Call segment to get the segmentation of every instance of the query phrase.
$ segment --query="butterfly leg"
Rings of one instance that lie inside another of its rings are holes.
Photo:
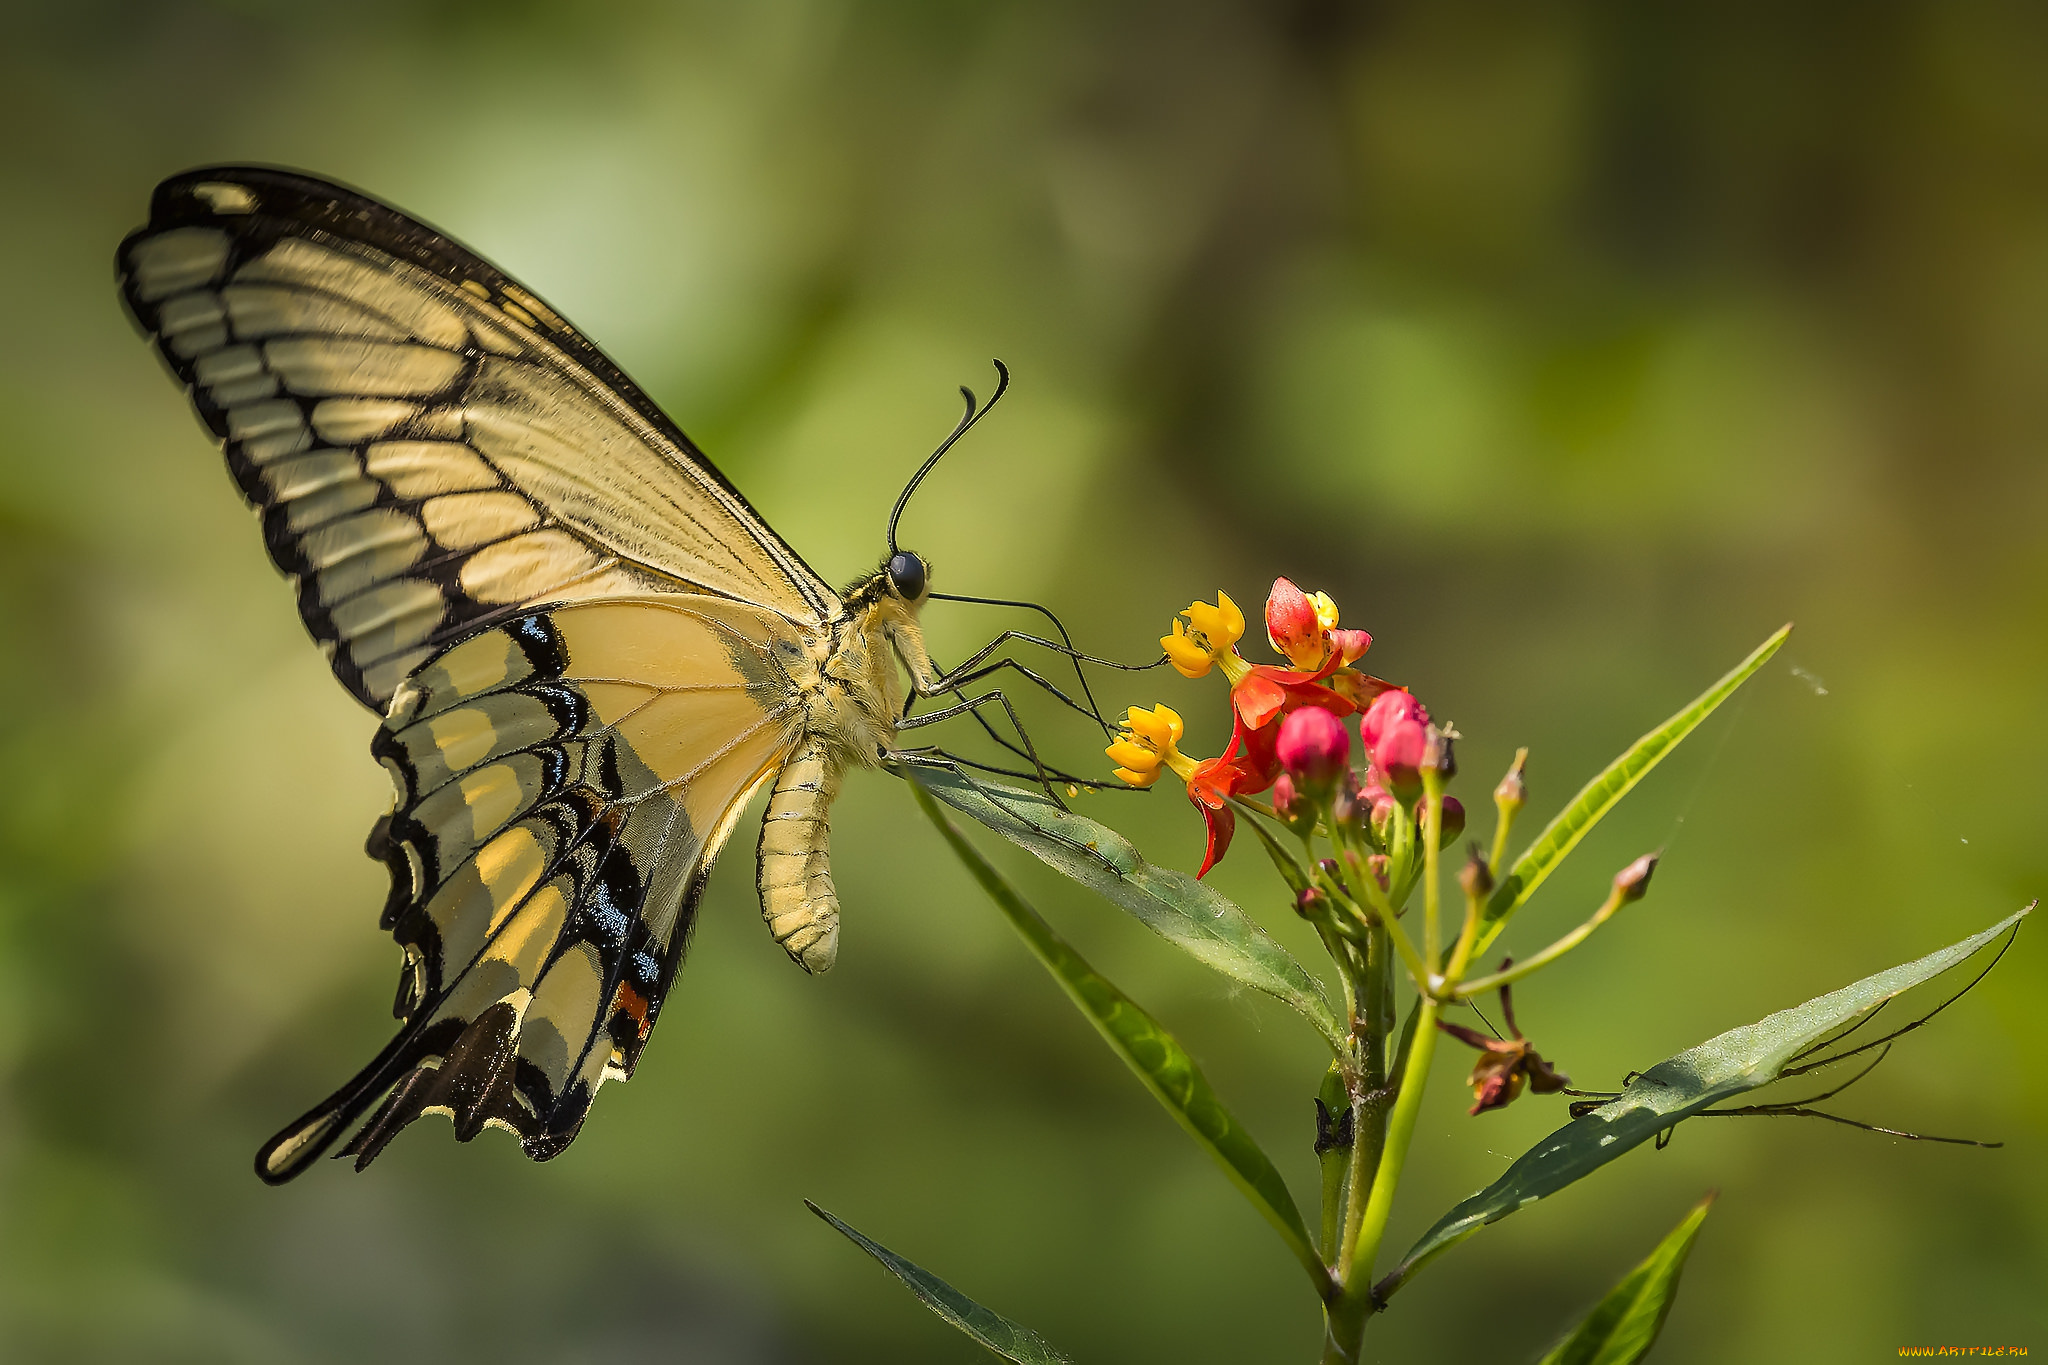
[[[1142,666],[1094,657],[1074,649],[1063,627],[1053,618],[1066,642],[1062,643],[1015,629],[1003,631],[934,683],[934,690],[946,690],[976,681],[996,668],[1009,664],[1073,709],[1091,717],[1109,733],[1110,728],[1096,703],[1081,665],[1085,663],[1132,672],[1145,671],[1164,662],[1164,657]],[[1042,647],[1073,661],[1082,694],[1087,700],[1086,706],[1077,703],[1046,679],[1013,660],[1005,660],[983,667],[985,661],[1001,647],[1012,642],[1026,643]],[[1036,605],[1032,604],[1001,603],[1005,605]]]
[[[977,709],[967,712],[993,742],[1003,749],[1021,758],[1034,758],[1027,750],[1005,738]],[[928,700],[945,690],[927,676],[906,698],[898,719],[899,723],[910,718],[914,706],[921,700]],[[968,701],[965,692],[957,685],[950,689],[951,695],[963,702]],[[1070,774],[1052,772],[1062,780],[1072,783],[1083,781]],[[1008,776],[1031,777],[1035,774],[1001,770]],[[1024,738],[1021,726],[1018,737]]]
[[[1014,658],[1005,657],[978,668],[962,667],[942,677],[934,686],[934,690],[954,691],[987,678],[1002,668],[1010,668],[1048,693],[1068,708],[1095,721],[1108,735],[1114,731],[1099,713],[1077,701],[1050,680]]]
[[[901,720],[897,726],[898,730],[916,729],[964,714],[977,713],[980,707],[993,702],[1001,705],[1025,747],[1025,755],[1031,763],[1037,782],[1048,797],[1064,811],[1065,807],[1054,790],[1050,778],[1012,704],[1000,689],[992,689],[980,696],[966,699],[952,706]]]

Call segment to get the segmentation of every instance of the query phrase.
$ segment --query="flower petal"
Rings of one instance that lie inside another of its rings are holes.
[[[1340,666],[1347,666],[1365,653],[1370,647],[1373,639],[1368,632],[1361,630],[1333,630],[1328,635],[1333,654],[1339,659]]]
[[[1321,664],[1327,653],[1323,632],[1314,602],[1288,579],[1281,577],[1274,581],[1266,608],[1266,621],[1269,641],[1274,649],[1289,659],[1297,668],[1312,669]]]
[[[1285,687],[1256,666],[1252,673],[1233,690],[1232,701],[1238,715],[1246,726],[1253,729],[1262,728],[1278,714],[1287,699]]]
[[[1215,664],[1215,655],[1187,634],[1181,621],[1175,619],[1173,635],[1160,637],[1159,642],[1171,665],[1184,677],[1198,679],[1209,673]]]
[[[1150,771],[1156,774],[1161,765],[1162,755],[1156,750],[1145,747],[1126,739],[1120,738],[1108,746],[1104,751],[1107,756],[1122,768],[1138,771]]]
[[[1197,874],[1199,880],[1225,856],[1235,831],[1236,815],[1235,810],[1227,805],[1214,809],[1196,800],[1197,808],[1202,812],[1207,828],[1207,837],[1203,862]]]
[[[1223,633],[1228,639],[1228,643],[1233,644],[1243,636],[1246,626],[1246,622],[1242,612],[1228,595],[1219,591],[1218,596],[1218,611]]]

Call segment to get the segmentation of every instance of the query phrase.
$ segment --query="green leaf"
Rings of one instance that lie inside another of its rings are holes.
[[[942,812],[921,784],[912,782],[914,795],[955,851],[1071,999],[1159,1102],[1218,1163],[1234,1184],[1279,1233],[1309,1275],[1319,1297],[1331,1288],[1329,1275],[1285,1181],[1259,1145],[1227,1109],[1192,1058],[1177,1039],[1105,977],[1099,974],[1034,910]]]
[[[1655,766],[1775,654],[1793,629],[1789,623],[1770,637],[1736,667],[1695,700],[1639,740],[1582,789],[1523,852],[1487,902],[1480,933],[1469,956],[1478,961],[1505,926],[1507,920],[1602,818]]]
[[[1071,1365],[1071,1359],[1031,1331],[978,1304],[935,1275],[879,1245],[806,1198],[805,1206],[874,1258],[901,1281],[935,1314],[992,1352],[1019,1365]]]
[[[1544,1357],[1539,1365],[1636,1365],[1654,1344],[1674,1300],[1680,1276],[1696,1236],[1716,1196],[1710,1193],[1661,1241],[1651,1254],[1599,1302],[1568,1338]]]
[[[1657,1064],[1628,1085],[1618,1098],[1559,1129],[1515,1161],[1494,1183],[1454,1207],[1412,1247],[1400,1265],[1375,1288],[1383,1299],[1430,1259],[1489,1224],[1586,1176],[1652,1136],[1725,1099],[1770,1083],[1808,1046],[1881,1003],[1950,969],[2020,922],[2031,906],[1980,933],[1929,955],[1721,1035]]]
[[[1041,793],[977,781],[956,769],[922,765],[904,772],[938,799],[1037,856],[1048,865],[1120,906],[1149,928],[1211,968],[1283,1002],[1307,1018],[1340,1056],[1346,1053],[1345,1035],[1317,980],[1236,905],[1190,875],[1148,863],[1128,840],[1102,824],[1060,809]]]

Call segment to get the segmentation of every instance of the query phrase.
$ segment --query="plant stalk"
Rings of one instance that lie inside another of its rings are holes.
[[[1441,960],[1441,930],[1439,916],[1439,849],[1443,793],[1443,777],[1435,767],[1425,767],[1421,771],[1424,788],[1424,800],[1420,832],[1424,864],[1423,882],[1425,915],[1423,958],[1428,972],[1435,973]],[[1421,990],[1434,994],[1437,985],[1428,975],[1421,980]]]
[[[1610,918],[1627,902],[1622,889],[1616,888],[1602,906],[1588,920],[1541,951],[1507,969],[1459,985],[1448,979],[1445,992],[1458,999],[1470,998],[1521,979],[1544,967],[1581,943]]]

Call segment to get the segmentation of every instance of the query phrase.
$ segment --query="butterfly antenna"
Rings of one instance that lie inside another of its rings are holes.
[[[898,552],[896,530],[899,519],[913,492],[945,453],[1003,397],[1010,380],[1010,374],[1006,366],[999,358],[992,361],[999,377],[998,385],[987,404],[978,406],[975,393],[964,385],[959,388],[966,406],[963,416],[952,432],[922,464],[907,483],[895,504],[889,519],[887,538],[891,558]]]

